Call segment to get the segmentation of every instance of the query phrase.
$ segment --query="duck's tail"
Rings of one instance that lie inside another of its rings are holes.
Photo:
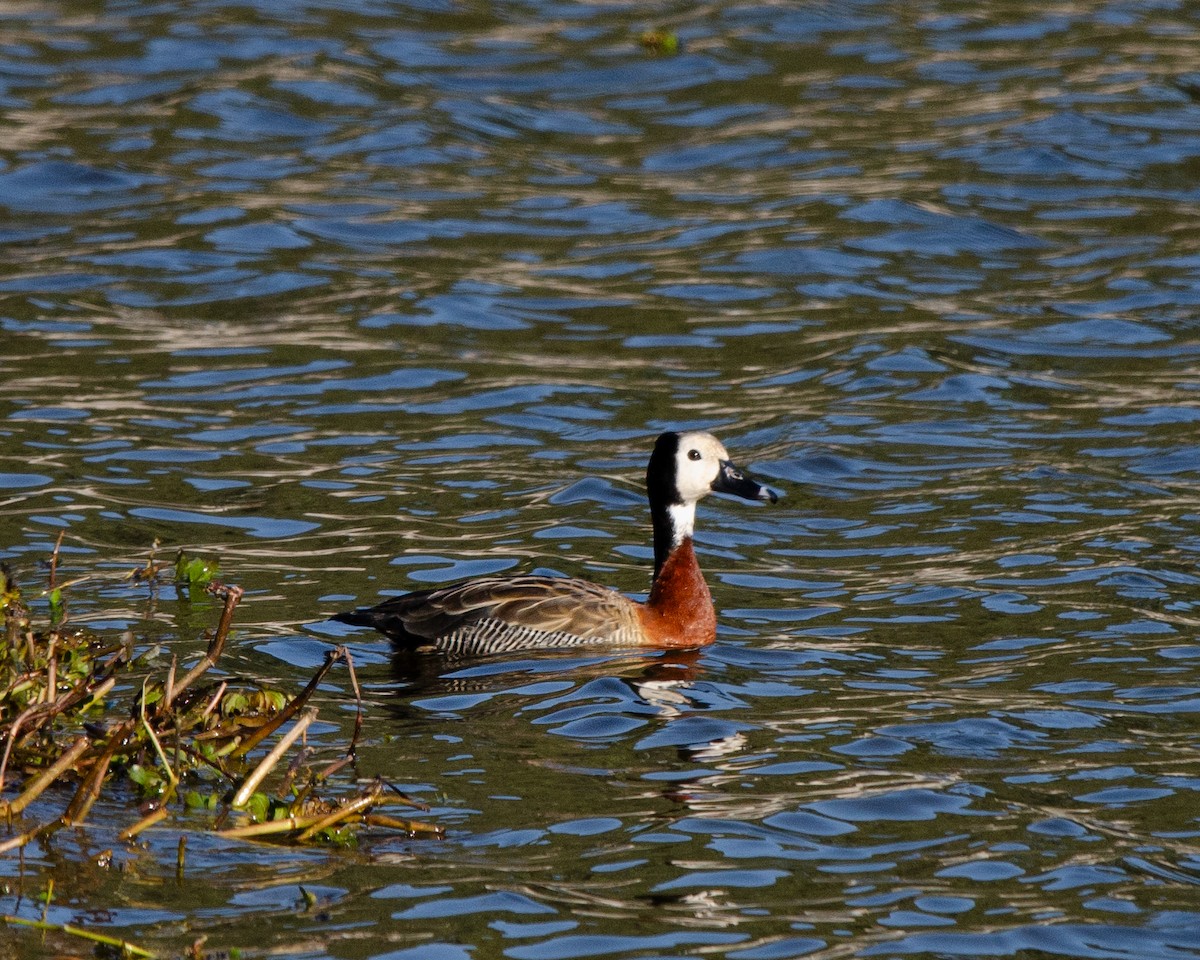
[[[350,625],[374,627],[378,616],[371,608],[359,608],[354,610],[335,613],[329,619]]]
[[[397,602],[406,598],[398,597],[372,607],[363,607],[348,611],[343,611],[333,614],[329,619],[353,626],[367,627],[382,633],[399,646],[419,646],[429,642],[428,638],[420,636],[409,631],[403,613],[405,604]]]

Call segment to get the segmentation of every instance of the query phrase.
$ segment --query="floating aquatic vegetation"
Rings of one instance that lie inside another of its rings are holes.
[[[655,54],[674,55],[679,51],[679,43],[678,36],[672,31],[647,30],[640,34],[638,39],[641,46],[645,49]]]
[[[269,838],[273,842],[351,844],[364,826],[438,837],[440,827],[380,812],[388,803],[427,809],[384,781],[335,787],[333,777],[352,768],[362,727],[362,702],[349,652],[334,647],[303,689],[289,692],[256,680],[224,675],[216,668],[227,645],[242,589],[216,580],[216,563],[180,554],[175,565],[176,586],[185,588],[190,601],[207,594],[223,602],[218,622],[201,657],[186,667],[173,656],[167,670],[155,670],[153,658],[141,654],[132,631],[115,638],[70,625],[63,595],[70,585],[56,583],[58,546],[49,563],[48,624],[38,626],[9,571],[0,572],[0,603],[5,621],[0,651],[0,814],[9,826],[9,836],[0,840],[1,855],[67,827],[86,826],[91,807],[107,791],[132,790],[140,800],[118,838],[127,843],[147,829],[168,826],[173,816],[187,817],[180,830],[208,829],[229,838]],[[351,740],[331,760],[304,742],[318,713],[309,700],[331,669],[340,662],[347,668],[358,706]],[[74,787],[68,802],[57,814],[45,812],[49,788],[56,783]],[[146,566],[135,569],[126,579],[155,582],[166,566],[151,557]],[[1,916],[0,923],[30,926],[76,935],[77,930],[20,917]],[[134,946],[104,942],[127,955],[149,955]],[[186,833],[180,834],[178,871],[185,868]]]
[[[187,556],[184,551],[179,550],[175,566],[175,582],[177,589],[182,590],[186,588],[191,594],[204,589],[214,580],[219,571],[219,567],[216,561],[204,558]]]

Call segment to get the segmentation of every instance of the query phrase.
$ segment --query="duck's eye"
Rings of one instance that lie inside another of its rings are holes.
[[[693,449],[688,452],[688,458],[693,461],[698,461],[702,459],[702,455],[700,451],[696,449]]]

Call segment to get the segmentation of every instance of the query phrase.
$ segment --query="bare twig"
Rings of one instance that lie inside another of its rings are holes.
[[[59,639],[58,631],[54,631],[49,634],[46,657],[47,665],[46,682],[42,692],[43,697],[47,702],[56,699],[57,687],[57,643]]]
[[[166,818],[170,814],[166,806],[158,806],[148,814],[118,835],[118,839],[124,842],[131,840],[144,830]]]
[[[145,712],[145,683],[143,683],[143,694],[139,701],[141,706],[140,717],[141,725],[150,740],[167,775],[169,788],[166,799],[168,800],[173,796],[179,781],[163,749],[160,741],[152,726],[147,720]]]
[[[277,790],[277,796],[284,797],[294,781],[299,771],[301,766],[308,758],[312,752],[311,748],[306,746],[298,752],[289,765]]]
[[[61,529],[52,552],[49,566],[48,587],[49,591],[53,591],[56,587],[56,580],[58,560],[61,546],[65,533],[65,529]]]
[[[431,809],[429,805],[411,798],[397,787],[389,782],[387,785],[388,789],[402,800],[406,804],[420,810],[427,812]]]
[[[227,681],[222,680],[217,689],[204,708],[201,714],[201,718],[207,718],[217,707],[227,687]]]
[[[341,804],[332,812],[321,818],[316,822],[301,832],[297,839],[301,842],[311,839],[314,835],[347,819],[363,813],[376,803],[383,790],[383,782],[377,781],[367,793]]]
[[[55,820],[38,826],[28,831],[10,838],[0,843],[0,855],[14,849],[20,849],[38,837],[45,833],[51,832],[61,826],[61,821]]]
[[[347,756],[351,758],[355,756],[357,747],[363,724],[364,711],[361,690],[358,683],[352,657],[348,649],[344,646],[338,646],[337,651],[346,663],[351,685],[356,701],[356,713],[355,724],[350,744],[347,750]]]
[[[363,818],[363,822],[371,826],[379,826],[406,831],[411,834],[424,833],[430,833],[440,837],[444,836],[445,831],[443,827],[418,821],[399,819],[384,814],[368,813]]]
[[[291,719],[310,698],[338,658],[337,650],[326,654],[326,662],[316,672],[302,691],[282,710],[247,737],[238,747],[234,754],[241,756],[246,754],[265,738]]]
[[[133,728],[133,721],[127,721],[110,731],[108,743],[105,749],[95,762],[74,796],[62,818],[66,825],[75,825],[83,822],[99,794],[112,757]]]
[[[0,804],[0,809],[9,815],[19,814],[31,803],[54,781],[73,764],[90,747],[91,741],[84,735],[76,740],[69,749],[45,770],[30,781],[20,795],[10,802]]]
[[[240,808],[245,805],[258,786],[287,750],[307,729],[317,715],[317,711],[310,709],[303,714],[293,727],[289,730],[246,778],[231,802],[231,807]]]
[[[322,781],[326,780],[333,776],[348,765],[354,762],[354,756],[350,753],[347,754],[335,760],[322,769],[317,776],[317,780]]]
[[[218,831],[216,835],[225,838],[249,838],[288,833],[304,828],[318,821],[321,817],[317,815],[295,816],[258,823],[254,823]]]
[[[0,790],[3,789],[8,762],[13,746],[23,738],[20,734],[27,721],[35,717],[40,724],[47,722],[90,695],[94,701],[105,695],[116,683],[115,677],[108,676],[97,685],[94,678],[84,678],[73,688],[57,700],[49,704],[36,704],[28,708],[15,718],[4,733],[6,742],[3,755],[0,759]]]
[[[172,653],[171,663],[164,684],[163,702],[169,705],[174,701],[175,693],[175,680],[177,665],[177,656]]]
[[[243,588],[236,586],[229,586],[213,581],[207,588],[208,592],[214,595],[224,595],[225,603],[217,630],[205,654],[186,676],[174,686],[172,702],[168,702],[165,697],[161,702],[161,712],[168,710],[174,700],[188,688],[201,676],[214,666],[221,655],[232,621],[233,613],[244,593]]]
[[[55,931],[115,948],[120,951],[122,956],[152,958],[156,955],[130,942],[66,924],[58,924],[40,920],[31,920],[8,915],[0,915],[0,923],[26,927],[46,931]]]
[[[25,722],[39,711],[40,705],[34,705],[27,708],[18,715],[8,727],[4,752],[0,762],[0,790],[3,790],[5,774],[13,745],[19,739],[18,734]]]

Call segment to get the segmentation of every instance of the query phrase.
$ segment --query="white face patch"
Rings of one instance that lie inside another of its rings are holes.
[[[721,461],[728,460],[728,455],[722,444],[710,434],[703,432],[688,432],[680,434],[676,456],[675,473],[676,488],[683,504],[690,508],[694,518],[694,504],[712,491],[712,486],[721,469]],[[691,531],[691,522],[688,523],[688,536]]]

